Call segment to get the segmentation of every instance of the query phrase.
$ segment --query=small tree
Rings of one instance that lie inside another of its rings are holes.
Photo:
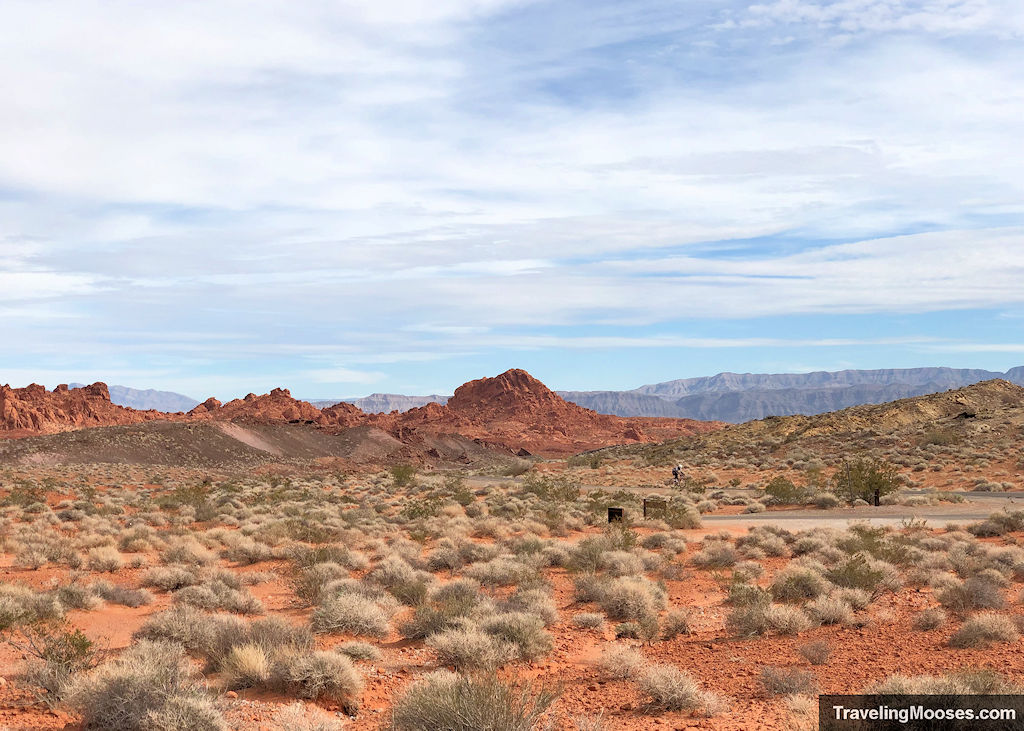
[[[870,503],[874,501],[876,495],[880,497],[894,492],[899,488],[900,478],[897,467],[887,462],[875,459],[857,459],[855,460],[844,460],[832,478],[833,491],[841,497],[851,502],[859,498]]]
[[[803,502],[807,496],[807,489],[798,487],[790,480],[782,476],[777,476],[768,483],[765,488],[765,492],[771,499],[772,503],[781,504],[797,504]]]

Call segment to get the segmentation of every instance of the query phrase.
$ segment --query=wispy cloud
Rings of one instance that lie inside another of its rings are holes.
[[[490,352],[509,350],[855,347],[870,338],[839,325],[819,336],[793,337],[789,317],[873,317],[878,344],[907,349],[932,332],[903,325],[908,314],[1013,308],[1024,301],[1024,164],[1019,141],[1024,105],[1023,9],[1011,0],[676,2],[657,0],[470,0],[276,3],[229,0],[172,4],[9,0],[0,9],[0,86],[6,90],[0,132],[0,336],[19,350],[0,354],[0,368],[55,373],[61,356],[77,368],[222,388],[231,380],[355,383],[409,382],[421,365],[457,356],[481,364]],[[710,337],[705,322],[719,322],[736,333]],[[1015,339],[1007,330],[988,334],[996,344]]]

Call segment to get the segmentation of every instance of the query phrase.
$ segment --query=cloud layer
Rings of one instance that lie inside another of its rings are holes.
[[[0,251],[0,337],[18,346],[0,355],[0,381],[116,379],[230,395],[262,379],[329,391],[409,386],[442,391],[458,382],[416,380],[423,363],[494,352],[612,349],[770,347],[801,352],[853,342],[932,343],[933,353],[985,353],[986,342],[967,342],[911,315],[1020,308],[1024,267],[1024,168],[1018,133],[1024,113],[1024,13],[1010,1],[885,2],[878,0],[739,2],[452,0],[133,3],[10,0],[0,8]],[[1014,344],[1016,321],[1006,317],[1002,329],[984,333],[993,347]],[[793,333],[797,317],[835,317],[823,332]],[[738,371],[770,368],[764,359],[730,366]]]

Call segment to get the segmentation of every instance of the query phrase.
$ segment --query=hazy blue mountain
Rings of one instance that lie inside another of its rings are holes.
[[[595,411],[622,416],[662,416],[724,421],[738,423],[771,415],[818,414],[862,404],[879,403],[948,390],[995,378],[1003,378],[1024,386],[1024,365],[1003,373],[979,369],[926,368],[837,371],[800,374],[746,374],[722,373],[708,377],[682,379],[647,385],[627,391],[559,392],[563,398]]]
[[[122,406],[143,410],[152,409],[168,412],[189,411],[201,402],[197,400],[179,393],[149,389],[143,390],[112,384],[109,388],[112,403]],[[77,388],[83,385],[78,383],[69,384],[69,388]]]
[[[396,394],[375,393],[365,397],[328,400],[317,400],[309,402],[321,409],[343,401],[353,404],[366,413],[388,413],[396,410],[402,412],[433,402],[444,405],[450,396],[436,394],[425,396],[411,396]]]

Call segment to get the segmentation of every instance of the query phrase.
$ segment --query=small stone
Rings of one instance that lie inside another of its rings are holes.
[[[598,686],[596,684],[592,684],[588,686],[588,690],[591,691],[596,691],[598,690]]]
[[[229,691],[224,695],[229,699],[236,699],[239,697],[238,696],[237,692],[233,691]]]

